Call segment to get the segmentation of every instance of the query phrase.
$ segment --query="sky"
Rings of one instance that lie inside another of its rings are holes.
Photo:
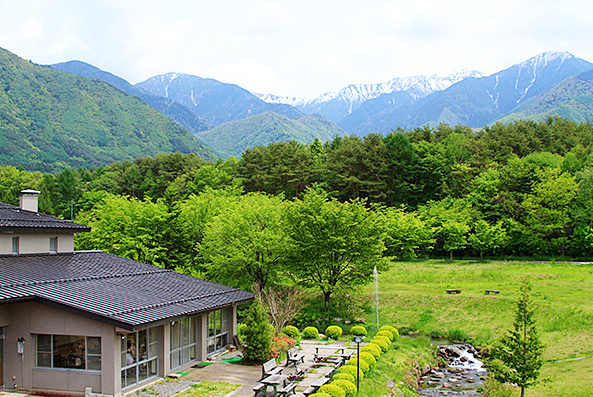
[[[451,73],[463,69],[474,69],[486,74],[495,73],[545,51],[566,51],[593,63],[593,24],[590,19],[593,14],[593,2],[576,0],[495,0],[415,0],[302,0],[296,1],[248,0],[0,0],[0,47],[41,65],[76,60],[84,61],[136,84],[156,75],[172,72],[185,73],[238,85],[252,92],[299,97],[311,97],[353,84],[381,83],[397,77]]]

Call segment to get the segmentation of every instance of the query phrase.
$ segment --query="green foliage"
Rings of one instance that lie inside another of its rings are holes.
[[[366,336],[367,334],[367,330],[364,326],[356,325],[358,326],[354,326],[350,329],[350,333],[353,335],[358,336]]]
[[[388,348],[390,347],[392,343],[389,337],[387,336],[381,335],[377,335],[373,338],[372,342],[381,341],[385,342],[387,344]]]
[[[320,392],[324,392],[329,394],[333,397],[345,397],[346,393],[343,388],[339,386],[332,383],[328,384],[326,384],[320,387],[319,390]]]
[[[383,336],[389,339],[390,342],[393,341],[393,333],[387,330],[383,331],[379,330],[381,331],[377,332],[376,336]]]
[[[286,335],[293,338],[297,338],[300,337],[300,333],[297,327],[289,325],[283,328],[282,332]]]
[[[391,333],[392,337],[390,338],[392,341],[397,340],[398,336],[399,338],[399,333],[397,329],[393,326],[389,325],[384,325],[379,328],[379,332],[383,332],[386,331]]]
[[[515,387],[505,383],[502,383],[496,380],[492,376],[488,376],[483,379],[483,385],[478,388],[478,390],[482,396],[487,397],[516,397],[516,392]]]
[[[348,373],[342,372],[340,373],[336,373],[332,378],[332,380],[336,380],[343,379],[349,381],[353,383],[356,383],[356,376]]]
[[[359,354],[361,360],[363,360],[368,363],[371,368],[375,366],[377,362],[377,361],[373,354],[369,352],[363,351]]]
[[[521,390],[522,397],[526,389],[536,384],[543,364],[543,357],[544,346],[540,339],[536,328],[534,315],[536,310],[530,297],[531,286],[526,278],[520,288],[520,295],[516,301],[515,316],[512,330],[506,335],[498,339],[492,348],[492,361],[487,362],[489,372],[494,379],[500,382],[516,384]]]
[[[0,164],[20,165],[28,169],[53,172],[71,168],[103,166],[118,161],[165,152],[196,153],[205,159],[214,159],[212,152],[184,129],[143,101],[129,95],[102,81],[32,64],[0,48],[0,144]]]
[[[382,354],[382,350],[380,346],[376,344],[372,343],[370,343],[361,348],[361,352],[368,352],[374,356],[376,360],[378,360]]]
[[[307,327],[303,330],[302,335],[304,339],[317,339],[319,334],[318,328],[310,326],[308,327]]]
[[[325,335],[329,338],[336,340],[342,335],[343,331],[341,327],[336,325],[332,325],[332,326],[327,327],[325,331]]]
[[[245,336],[244,357],[249,360],[262,362],[268,359],[271,349],[273,333],[273,329],[268,319],[267,314],[261,304],[256,300],[250,307],[245,323],[247,327]]]
[[[329,310],[330,294],[371,281],[374,265],[380,271],[385,269],[389,263],[381,256],[385,248],[383,241],[386,232],[383,223],[376,213],[367,209],[362,201],[341,203],[334,199],[330,199],[326,193],[320,190],[308,189],[302,201],[294,201],[286,210],[285,227],[290,247],[287,264],[287,269],[302,285],[317,288],[324,294],[325,310]]]
[[[254,284],[263,289],[277,282],[280,271],[286,244],[281,222],[284,204],[281,197],[254,193],[241,197],[231,206],[210,221],[205,229],[204,237],[201,247],[206,269],[210,279],[234,287],[250,290]]]
[[[346,361],[345,365],[350,365],[356,367],[358,366],[361,370],[365,374],[369,372],[371,368],[370,364],[365,361],[365,360],[361,359],[358,362],[358,358],[354,357]]]
[[[379,337],[380,338],[375,338],[371,341],[370,345],[371,344],[377,345],[380,348],[382,352],[386,352],[389,348],[389,344],[386,340]]]
[[[356,365],[346,364],[338,369],[337,373],[346,373],[352,375],[356,378],[358,372],[359,379],[362,381],[364,378],[364,373],[361,368],[359,372]]]
[[[237,333],[240,339],[243,340],[245,339],[247,332],[247,328],[248,328],[247,324],[240,324],[237,328]]]
[[[331,397],[333,396],[325,392],[317,392],[315,393],[310,395],[310,397]]]
[[[357,391],[355,382],[349,381],[350,380],[338,379],[334,380],[332,379],[331,385],[335,385],[341,388],[342,388],[345,393],[345,397],[351,397],[355,396]]]

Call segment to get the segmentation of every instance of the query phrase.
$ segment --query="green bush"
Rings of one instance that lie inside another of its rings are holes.
[[[365,336],[367,335],[367,331],[365,327],[357,325],[358,326],[353,326],[350,331],[351,334],[357,336]]]
[[[332,397],[344,397],[346,396],[346,392],[340,387],[336,385],[332,384],[326,384],[322,386],[321,386],[319,390],[320,392],[324,392],[328,394]]]
[[[375,358],[377,360],[379,359],[382,353],[382,349],[377,345],[375,344],[369,343],[361,349],[361,352],[368,352],[372,354]]]
[[[342,379],[350,381],[354,383],[356,383],[356,376],[348,373],[343,372],[341,373],[336,373],[332,378],[332,380],[335,380]]]
[[[317,339],[319,334],[319,332],[317,328],[310,326],[308,327],[307,327],[303,330],[302,335],[304,339]]]
[[[327,327],[325,331],[325,335],[329,338],[336,340],[341,336],[343,332],[342,328],[336,325],[332,325],[328,327]]]
[[[357,372],[357,368],[356,366],[348,365],[348,364],[339,368],[337,372],[340,373],[347,373],[354,376],[356,379]],[[364,377],[364,373],[361,369],[359,372],[359,377],[360,381],[362,381]]]
[[[374,355],[369,352],[364,352],[364,351],[360,353],[360,359],[366,361],[364,362],[368,363],[371,368],[375,366],[377,362],[377,361],[374,356]]]
[[[269,322],[267,314],[265,310],[257,300],[251,306],[246,321],[247,328],[246,330],[244,352],[244,357],[249,360],[254,361],[265,361],[269,355],[271,348],[273,332],[273,328]]]
[[[457,342],[465,342],[468,338],[466,332],[460,329],[450,329],[448,332],[447,336],[450,341]]]
[[[331,384],[339,387],[343,389],[345,393],[345,397],[354,397],[357,391],[355,383],[348,380],[338,379],[336,380],[332,380]]]
[[[367,373],[370,371],[370,366],[367,362],[362,359],[360,359],[359,366],[362,372]],[[347,365],[351,365],[355,367],[357,367],[358,359],[355,357],[349,360],[344,364]]]
[[[329,394],[324,392],[318,392],[308,396],[311,397],[333,397]]]
[[[284,327],[283,331],[282,332],[286,335],[293,338],[296,338],[300,336],[300,333],[297,327],[289,325],[289,326]]]
[[[378,336],[383,336],[387,337],[390,341],[393,341],[393,334],[391,332],[387,331],[380,331],[375,335]]]
[[[390,347],[392,343],[390,339],[386,336],[378,335],[373,338],[373,341],[377,340],[381,340],[388,344],[386,345],[389,347]]]
[[[240,324],[238,328],[237,329],[237,333],[241,341],[244,341],[247,332],[247,328],[248,328],[247,324]]]
[[[393,336],[392,340],[397,340],[398,336],[399,338],[399,333],[397,329],[394,327],[390,325],[385,325],[379,328],[380,333],[382,331],[387,331],[391,332]]]
[[[373,344],[378,345],[382,352],[387,352],[389,348],[389,347],[388,343],[383,340],[374,338],[370,344]]]

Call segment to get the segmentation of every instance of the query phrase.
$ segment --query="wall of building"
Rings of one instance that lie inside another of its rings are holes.
[[[48,253],[50,249],[50,237],[58,237],[58,253],[73,252],[74,250],[74,235],[65,233],[57,234],[59,233],[36,233],[32,234],[24,233],[0,233],[0,254],[12,254],[12,237],[19,237],[19,254]]]
[[[1,306],[9,318],[5,328],[5,352],[3,372],[4,384],[8,386],[13,386],[13,375],[18,386],[27,389],[84,392],[86,387],[92,387],[93,391],[111,395],[116,391],[114,383],[114,376],[107,375],[103,376],[99,373],[91,371],[68,369],[36,368],[35,345],[35,334],[79,335],[101,337],[102,373],[107,374],[120,373],[114,369],[115,360],[113,343],[115,336],[114,327],[51,307],[33,302],[26,302]],[[17,342],[20,337],[25,339],[24,355],[17,354]]]

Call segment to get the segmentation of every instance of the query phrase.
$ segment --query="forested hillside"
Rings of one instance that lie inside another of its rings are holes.
[[[214,159],[212,152],[188,132],[138,98],[127,94],[99,80],[62,72],[51,68],[32,64],[3,49],[0,49],[0,164],[20,166],[30,170],[55,171],[71,168],[103,166],[118,161],[165,152],[195,153],[206,159]]]
[[[377,218],[387,236],[384,240],[387,255],[397,258],[424,256],[540,255],[585,257],[593,254],[593,125],[586,123],[579,124],[559,118],[551,118],[544,122],[520,121],[507,125],[497,124],[475,132],[468,128],[443,125],[407,131],[401,130],[386,135],[372,134],[365,137],[337,137],[323,145],[318,141],[308,145],[291,142],[279,142],[247,149],[238,162],[234,157],[214,163],[178,153],[140,158],[94,169],[67,170],[57,174],[32,173],[9,166],[0,168],[0,201],[17,204],[20,189],[31,188],[41,190],[41,211],[69,218],[71,201],[77,220],[93,227],[93,232],[78,239],[81,249],[104,249],[162,266],[183,268],[189,271],[205,272],[211,262],[202,240],[212,233],[220,233],[219,227],[240,227],[243,233],[263,222],[238,222],[242,215],[271,220],[283,212],[293,199],[301,200],[308,188],[323,189],[340,203],[361,199]],[[284,242],[285,226],[280,221],[264,230]],[[234,221],[214,225],[219,214],[232,214]],[[278,253],[277,264],[290,252]],[[258,204],[245,204],[256,195]],[[210,244],[220,241],[212,237]]]

